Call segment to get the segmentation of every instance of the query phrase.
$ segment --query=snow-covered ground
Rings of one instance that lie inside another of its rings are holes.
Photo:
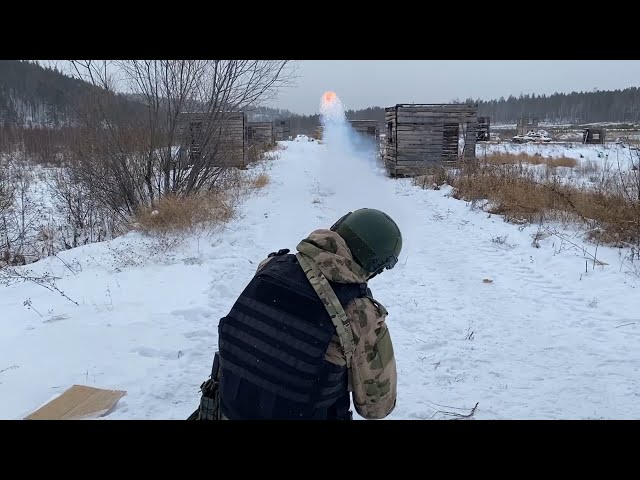
[[[575,159],[581,163],[592,161],[603,163],[606,158],[615,163],[618,159],[626,168],[629,160],[633,158],[637,162],[638,154],[629,147],[613,143],[607,143],[603,145],[586,145],[568,142],[564,143],[533,143],[519,144],[507,142],[502,143],[478,143],[476,149],[476,153],[480,158],[494,153],[511,154],[516,155],[522,153],[529,155],[539,155],[548,158],[557,158],[562,156]]]
[[[514,226],[449,197],[449,189],[421,190],[409,181],[384,178],[371,164],[327,143],[308,142],[304,138],[290,142],[268,169],[271,183],[240,206],[239,217],[211,236],[190,237],[177,246],[131,233],[114,241],[78,247],[28,266],[35,276],[50,273],[67,298],[30,282],[0,288],[0,418],[19,419],[74,384],[128,391],[107,419],[184,419],[198,406],[200,383],[208,376],[217,340],[217,324],[253,274],[259,261],[272,251],[294,246],[313,229],[329,227],[339,216],[357,207],[383,208],[397,220],[403,232],[405,245],[397,267],[371,280],[374,295],[390,312],[388,320],[398,364],[398,404],[390,419],[427,419],[452,418],[444,412],[468,413],[478,403],[473,419],[536,419],[635,418],[640,417],[640,311],[639,278],[617,249],[598,247],[597,258],[606,265],[595,265],[584,251],[552,235],[539,241],[539,249],[531,244],[538,227]],[[584,242],[571,236],[570,240],[581,248]]]

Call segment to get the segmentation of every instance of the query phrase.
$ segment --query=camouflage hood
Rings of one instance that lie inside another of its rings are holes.
[[[336,233],[330,230],[322,229],[314,231],[306,238],[299,243],[296,247],[298,251],[314,260],[316,264],[328,280],[338,283],[366,283],[369,275],[365,270],[356,263],[345,241]]]

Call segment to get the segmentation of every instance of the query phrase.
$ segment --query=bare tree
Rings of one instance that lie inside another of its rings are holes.
[[[626,220],[631,228],[632,236],[627,240],[634,246],[636,251],[640,251],[640,154],[638,150],[630,149],[628,157],[621,162],[619,155],[619,151],[615,150],[618,157],[617,161],[618,187],[620,194],[625,200],[629,206],[630,214]]]
[[[102,241],[116,236],[122,232],[113,216],[113,211],[100,204],[90,188],[77,178],[78,170],[73,168],[60,168],[47,177],[46,182],[52,196],[51,200],[62,221],[56,229],[59,236],[60,248],[68,249],[84,244]]]
[[[6,212],[13,203],[14,191],[14,186],[10,180],[9,174],[10,170],[8,159],[0,157],[0,215]]]
[[[133,213],[141,206],[153,206],[158,199],[166,194],[187,195],[213,188],[220,175],[230,163],[234,150],[226,134],[226,124],[230,113],[253,107],[273,97],[279,89],[291,83],[294,78],[294,67],[289,61],[241,60],[164,60],[74,61],[75,74],[95,86],[92,100],[82,105],[87,130],[79,138],[76,158],[82,173],[79,180],[93,183],[93,188],[102,201],[125,217]],[[198,149],[187,154],[189,135],[197,137]],[[195,113],[197,133],[189,132],[187,127]],[[116,91],[127,90],[129,95],[126,99]]]
[[[40,231],[43,212],[43,205],[31,190],[33,179],[33,175],[28,164],[20,152],[18,152],[9,156],[9,161],[5,160],[0,188],[9,192],[9,196],[3,201],[0,210],[0,238],[3,263],[23,264],[27,262],[26,257],[39,259],[39,252],[37,244],[37,237]]]
[[[9,247],[9,236],[11,228],[10,221],[9,212],[14,202],[14,185],[10,177],[10,168],[8,160],[0,155],[0,255],[0,267],[4,264],[9,262],[11,257]]]

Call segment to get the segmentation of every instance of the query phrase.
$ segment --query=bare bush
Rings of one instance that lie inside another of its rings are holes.
[[[33,180],[33,172],[20,153],[4,157],[2,168],[3,172],[1,182],[3,191],[0,212],[0,265],[23,265],[39,258],[41,254],[38,244],[40,232],[45,216],[44,207],[41,200],[32,192]]]
[[[10,178],[10,169],[11,169],[9,161],[6,157],[0,155],[0,215],[6,212],[13,203],[14,197],[14,185]]]
[[[624,200],[628,208],[624,219],[627,224],[627,228],[623,231],[633,231],[632,238],[623,239],[633,244],[636,250],[640,250],[640,151],[636,149],[629,151],[629,158],[626,159],[632,167],[629,169],[623,168],[618,157],[617,163],[617,170],[618,182],[616,182],[617,187],[617,192]]]
[[[600,167],[598,163],[593,160],[587,160],[581,163],[578,167],[577,165],[576,170],[580,175],[585,176],[589,176],[597,173],[600,171]]]
[[[0,270],[0,285],[9,286],[19,283],[33,283],[61,296],[72,303],[78,306],[78,302],[71,298],[62,290],[57,286],[56,280],[61,279],[53,275],[49,272],[45,272],[39,275],[34,274],[31,270],[22,267],[18,268],[11,266]],[[30,301],[26,300],[24,306],[30,306]]]
[[[83,104],[83,117],[87,129],[77,143],[75,161],[70,167],[77,169],[79,180],[87,185],[94,184],[93,192],[98,200],[124,218],[129,217],[141,209],[153,208],[163,196],[181,197],[212,190],[224,171],[233,164],[237,149],[228,142],[227,122],[230,114],[258,104],[294,78],[288,61],[210,60],[157,60],[141,61],[127,60],[111,62],[73,61],[77,75],[98,87],[90,100]],[[113,92],[121,81],[133,94],[127,102]],[[197,112],[196,131],[185,130],[189,112]],[[189,148],[189,139],[197,139],[197,149]]]
[[[112,211],[99,202],[99,196],[94,194],[93,187],[78,179],[78,170],[71,168],[61,168],[52,171],[45,181],[49,188],[53,204],[58,216],[59,224],[51,235],[58,235],[59,249],[67,249],[90,243],[99,242],[113,238],[127,231],[128,225],[120,220]]]

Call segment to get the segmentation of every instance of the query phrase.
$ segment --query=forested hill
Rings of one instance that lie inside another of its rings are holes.
[[[46,68],[32,61],[0,60],[0,123],[16,126],[46,126],[57,127],[69,124],[73,118],[73,108],[77,100],[93,88],[90,84],[63,74],[56,69]]]

